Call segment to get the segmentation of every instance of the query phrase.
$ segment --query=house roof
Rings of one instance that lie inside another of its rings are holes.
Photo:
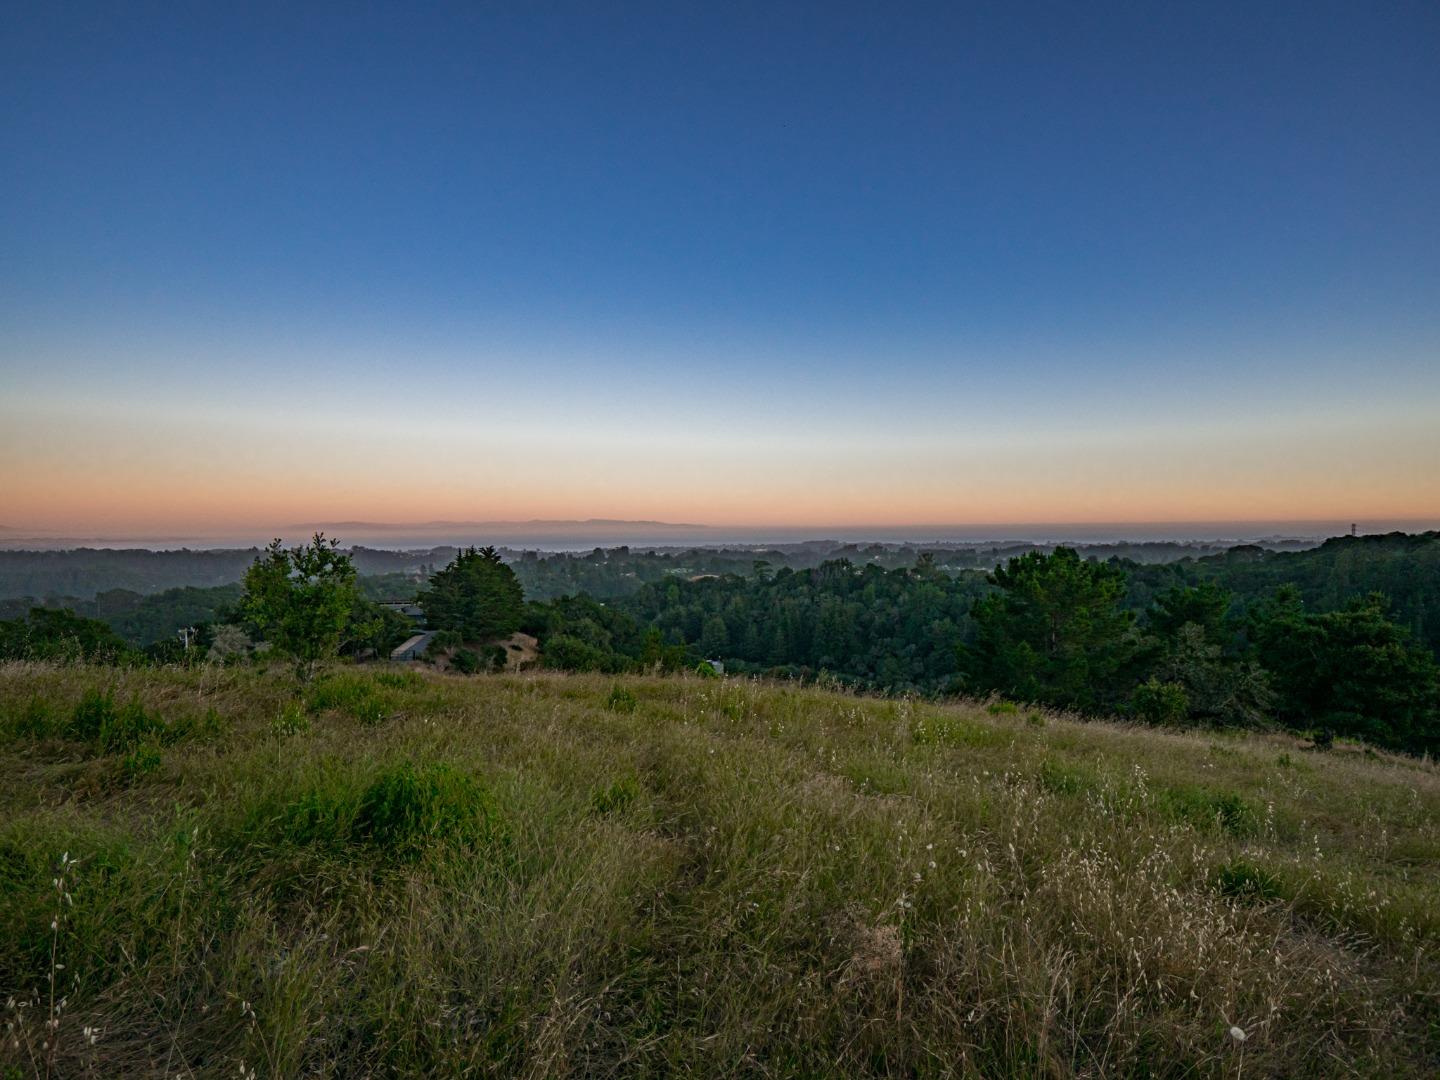
[[[406,654],[423,650],[435,636],[435,632],[431,631],[414,635],[393,650],[390,655],[393,660],[401,658]]]

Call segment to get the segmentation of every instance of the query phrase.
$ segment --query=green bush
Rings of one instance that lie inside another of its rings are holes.
[[[1213,880],[1214,887],[1222,894],[1233,898],[1260,901],[1284,899],[1286,895],[1282,879],[1271,871],[1245,860],[1236,860],[1218,867]]]
[[[278,740],[309,732],[310,719],[297,703],[292,703],[286,705],[270,722],[270,734]]]
[[[616,686],[610,691],[604,706],[611,711],[621,713],[633,713],[639,705],[638,700],[632,692],[623,687]]]
[[[353,674],[331,675],[316,684],[309,693],[306,704],[310,712],[317,713],[327,710],[334,710],[347,714],[363,723],[372,725],[382,723],[393,710],[393,699],[370,678]]]
[[[1136,717],[1148,723],[1160,725],[1182,725],[1189,717],[1189,700],[1185,688],[1178,683],[1161,681],[1153,677],[1135,689],[1131,699],[1131,708]]]
[[[19,707],[13,712],[6,711],[3,729],[6,735],[13,738],[42,738],[54,734],[58,726],[53,710],[45,700],[37,696],[31,696],[24,705]]]
[[[101,692],[92,688],[85,691],[80,700],[73,709],[67,734],[73,738],[84,741],[94,741],[99,739],[101,731],[114,722],[116,710],[112,691]]]
[[[361,794],[351,833],[356,840],[385,849],[415,848],[434,839],[474,839],[494,833],[498,818],[492,799],[474,778],[447,765],[435,764],[419,768],[407,763],[382,773]]]
[[[1001,700],[990,702],[986,709],[987,713],[993,716],[1010,715],[1014,714],[1018,712],[1018,706],[1012,702]]]
[[[67,734],[76,740],[94,743],[101,751],[106,753],[130,749],[151,737],[160,738],[168,733],[162,718],[147,712],[137,699],[123,706],[116,706],[111,690],[104,693],[91,689],[84,694],[73,710]]]
[[[453,670],[463,674],[470,675],[477,673],[481,667],[481,658],[476,652],[467,648],[458,648],[450,655],[450,664]]]
[[[130,750],[121,760],[121,771],[127,780],[133,781],[156,771],[162,763],[161,749],[152,743],[145,743]]]

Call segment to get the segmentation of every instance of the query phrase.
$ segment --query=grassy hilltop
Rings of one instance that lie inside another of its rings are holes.
[[[1222,737],[1080,722],[1003,705],[932,705],[741,681],[541,675],[471,679],[345,666],[308,685],[259,669],[133,670],[14,663],[0,669],[0,1000],[7,999],[0,1076],[611,1075],[1217,1076],[1434,1075],[1440,1060],[1440,770],[1428,763],[1348,751],[1308,752],[1291,737]]]

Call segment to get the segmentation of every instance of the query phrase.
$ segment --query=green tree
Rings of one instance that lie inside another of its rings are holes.
[[[719,615],[714,615],[705,621],[700,641],[700,651],[708,658],[722,658],[728,654],[729,646],[729,635],[725,620]]]
[[[1306,610],[1297,588],[1283,587],[1253,615],[1251,632],[1256,658],[1270,672],[1278,692],[1280,717],[1289,725],[1362,738],[1377,745],[1418,753],[1440,751],[1440,665],[1411,639],[1409,631],[1388,619],[1384,597],[1377,594],[1355,599],[1343,610],[1315,613]]]
[[[116,663],[136,657],[134,650],[105,623],[76,615],[73,610],[33,607],[27,618],[0,623],[0,659],[24,659]]]
[[[1147,620],[1151,629],[1162,638],[1175,639],[1183,626],[1192,625],[1199,627],[1207,641],[1222,646],[1227,638],[1226,618],[1233,601],[1233,593],[1213,581],[1205,580],[1194,586],[1175,586],[1156,597],[1154,605],[1147,614]]]
[[[428,590],[421,593],[418,599],[433,629],[457,631],[465,641],[483,641],[510,635],[520,627],[524,610],[523,591],[513,571],[502,560],[494,547],[477,548],[473,546],[459,552],[451,563],[430,577]]]
[[[1173,638],[1165,642],[1153,669],[1151,681],[1179,688],[1184,694],[1186,707],[1182,718],[1196,723],[1228,727],[1263,727],[1275,699],[1266,673],[1253,660],[1226,658],[1220,646],[1211,642],[1201,624],[1188,621],[1180,625]],[[1137,689],[1136,701],[1143,697]],[[1136,705],[1141,716],[1146,714]]]
[[[1011,559],[988,577],[996,591],[976,602],[971,612],[977,632],[974,645],[962,649],[961,665],[969,690],[998,693],[1067,708],[1094,710],[1117,704],[1129,682],[1127,676],[1136,648],[1132,614],[1119,606],[1125,591],[1125,574],[1118,568],[1104,563],[1082,560],[1075,550],[1059,546],[1052,554],[1033,552]]]
[[[356,571],[349,556],[338,549],[338,542],[317,532],[308,545],[286,549],[280,539],[274,540],[246,571],[240,609],[244,617],[273,649],[296,660],[303,671],[312,671],[318,662],[337,655],[356,605]]]

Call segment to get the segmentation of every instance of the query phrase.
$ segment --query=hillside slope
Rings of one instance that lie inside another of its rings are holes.
[[[1346,751],[1316,754],[1285,738],[1172,734],[975,704],[933,705],[738,681],[538,675],[468,678],[343,667],[304,687],[279,671],[115,669],[0,666],[0,981],[10,1030],[0,1066],[66,1075],[578,1075],[1433,1075],[1440,1062],[1440,772],[1431,764]]]

